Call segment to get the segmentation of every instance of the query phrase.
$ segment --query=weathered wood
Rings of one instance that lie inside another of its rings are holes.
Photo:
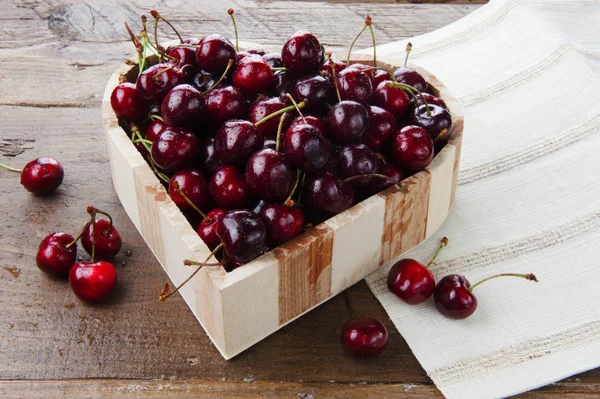
[[[294,397],[308,389],[295,391],[300,380],[312,381],[331,397],[397,397],[411,387],[437,392],[367,286],[363,281],[229,362],[222,361],[179,296],[159,306],[155,298],[165,282],[165,275],[120,205],[112,186],[99,109],[102,92],[111,73],[131,54],[132,46],[126,41],[122,20],[136,27],[138,14],[159,2],[84,2],[54,0],[40,1],[4,1],[0,21],[0,140],[30,140],[19,155],[8,157],[2,148],[0,161],[19,167],[38,155],[56,156],[65,166],[66,179],[57,196],[42,199],[31,196],[21,188],[16,175],[0,171],[1,220],[0,239],[0,379],[25,379],[0,382],[0,397],[82,397],[87,385],[95,397],[109,391],[113,396],[151,394],[164,396],[165,381],[176,388],[189,383],[217,388],[243,398],[235,383],[246,388],[244,380],[264,384],[290,382],[293,389],[271,397]],[[242,38],[279,46],[294,29],[306,28],[315,31],[333,50],[346,47],[360,27],[365,14],[370,13],[375,21],[379,44],[419,34],[445,25],[476,9],[478,5],[414,5],[410,4],[261,2],[235,3]],[[86,219],[85,206],[91,203],[114,215],[125,246],[116,261],[119,279],[117,292],[108,305],[92,306],[81,304],[74,296],[65,281],[46,278],[35,266],[34,254],[42,237],[54,230],[77,233]],[[346,356],[338,343],[341,326],[352,315],[369,316],[381,319],[390,333],[389,347],[379,358],[362,362]],[[184,9],[179,1],[160,6],[160,10],[182,27],[186,36],[214,30],[229,35],[228,2],[187,2]],[[599,390],[600,370],[593,370],[521,397],[594,397]],[[368,35],[359,39],[358,48],[370,45]],[[173,39],[173,35],[161,26],[161,37]],[[184,395],[186,389],[167,392]],[[134,252],[130,258],[124,255],[128,248]],[[390,386],[392,392],[377,390]],[[56,381],[79,378],[83,381]],[[204,397],[219,397],[205,392]]]

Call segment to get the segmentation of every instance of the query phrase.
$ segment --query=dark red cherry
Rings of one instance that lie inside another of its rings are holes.
[[[403,301],[409,304],[418,304],[423,302],[431,296],[435,287],[435,280],[433,274],[423,265],[419,262],[413,259],[402,259],[394,264],[388,273],[387,280],[388,289],[399,298]]]
[[[218,206],[226,209],[245,208],[250,204],[252,197],[243,175],[234,165],[222,165],[211,177],[209,183],[209,192],[212,198]]]
[[[372,103],[388,111],[397,118],[401,118],[406,112],[410,104],[410,99],[408,94],[403,89],[396,87],[390,87],[391,81],[383,81],[378,84],[373,93],[372,99]]]
[[[227,272],[230,272],[244,265],[246,263],[241,262],[231,259],[227,259],[226,261],[225,268]]]
[[[293,94],[298,77],[292,74],[287,71],[276,71],[274,74],[274,80],[271,89],[272,92],[277,96],[283,97],[287,94]]]
[[[26,190],[36,195],[48,195],[55,191],[62,183],[64,176],[64,171],[61,164],[53,158],[47,157],[41,157],[27,163],[20,173],[20,182]]]
[[[354,191],[351,184],[341,184],[337,177],[332,172],[322,172],[317,174],[307,175],[304,186],[303,193],[303,202],[309,211],[315,215],[317,219],[325,219],[340,213],[352,206],[354,199]]]
[[[305,124],[311,125],[317,129],[323,136],[329,140],[330,138],[329,130],[321,118],[311,115],[306,115],[303,117],[299,116],[293,119],[287,130],[291,130],[293,128],[298,125]]]
[[[332,140],[336,143],[341,144],[350,144],[358,141],[363,137],[367,130],[369,125],[369,114],[366,108],[358,102],[346,100],[338,103],[333,106],[328,113],[325,120]]]
[[[257,197],[268,202],[278,202],[286,199],[294,186],[297,173],[287,159],[280,153],[274,150],[268,149],[264,149],[257,152],[251,157],[246,165],[246,181],[249,186]]]
[[[113,91],[111,95],[111,105],[117,117],[132,121],[138,121],[144,119],[148,114],[150,110],[150,106],[148,102],[141,97],[133,83],[125,82],[119,84]]]
[[[93,263],[89,262],[78,262],[70,269],[69,276],[69,283],[74,293],[82,300],[86,302],[101,302],[107,299],[115,285],[117,276],[116,271],[113,265],[106,261],[98,261]]]
[[[196,128],[200,126],[203,121],[204,102],[201,92],[189,84],[182,84],[175,87],[167,94],[162,102],[161,109],[161,114],[163,119],[166,124],[173,127]]]
[[[290,240],[302,233],[304,226],[304,214],[300,208],[293,206],[288,206],[280,204],[272,204],[265,207],[260,214],[262,220],[266,227],[269,244],[274,247]]]
[[[330,97],[333,88],[330,80],[327,78],[320,75],[313,75],[300,78],[297,82],[294,89],[293,96],[296,101],[305,101],[307,110],[319,109],[324,106],[326,102]]]
[[[342,328],[341,341],[344,348],[352,355],[358,357],[362,357],[378,355],[384,351],[388,341],[388,334],[386,329],[382,323],[375,319],[371,318],[357,318],[347,322]]]
[[[224,163],[216,156],[214,146],[214,137],[205,137],[200,139],[200,148],[199,159],[201,168],[208,174],[206,175],[211,175]]]
[[[274,68],[278,68],[285,67],[281,58],[281,54],[279,53],[271,52],[273,53],[267,53],[262,56],[270,67]]]
[[[210,73],[221,75],[225,70],[230,60],[237,61],[237,55],[233,44],[226,38],[218,34],[211,34],[204,37],[200,42],[199,46],[196,51],[196,60],[198,65],[204,70]]]
[[[265,55],[265,51],[263,48],[257,47],[251,47],[246,49],[245,50],[245,51],[252,55],[257,54],[255,55],[263,56]]]
[[[267,235],[266,228],[260,217],[253,212],[245,210],[233,210],[224,215],[218,223],[216,231],[223,244],[226,253],[229,259],[244,263],[251,261],[257,257],[265,251],[267,242]]]
[[[185,169],[179,171],[172,176],[169,183],[168,190],[169,196],[182,211],[190,211],[194,209],[184,198],[174,186],[176,181],[179,189],[197,208],[204,210],[211,206],[211,200],[208,193],[208,182],[204,175],[200,170],[194,169]]]
[[[431,163],[434,153],[433,142],[426,130],[418,126],[406,126],[398,131],[394,136],[392,142],[392,159],[395,165],[401,169],[412,172],[417,172],[426,168]]]
[[[75,264],[77,253],[77,245],[73,242],[74,238],[70,235],[65,233],[54,232],[45,237],[41,242],[36,257],[36,262],[38,267],[44,272],[50,275],[58,277],[67,276],[71,267]],[[67,247],[70,243],[71,245]]]
[[[252,56],[251,55],[249,52],[245,51],[238,51],[237,54],[237,61],[238,63],[243,59],[248,56]]]
[[[240,90],[232,86],[221,86],[212,90],[205,95],[205,113],[206,117],[213,125],[218,126],[231,119],[243,119],[246,117],[248,106],[246,99]]]
[[[197,66],[196,57],[196,53],[195,49],[190,47],[176,46],[172,46],[167,49],[165,53],[169,57],[168,60],[169,63],[175,65],[180,68],[186,65]]]
[[[442,132],[446,137],[445,141],[449,137],[447,133],[451,127],[452,123],[451,117],[448,111],[440,106],[433,104],[427,106],[423,104],[415,108],[410,117],[410,122],[415,125],[422,127],[428,132],[432,139],[436,139]],[[426,111],[429,107],[429,113]]]
[[[284,146],[285,156],[290,162],[303,171],[312,173],[322,169],[328,162],[330,155],[330,149],[329,142],[322,135],[318,129],[308,124],[296,124],[288,130],[285,135]]]
[[[378,86],[382,81],[388,81],[393,79],[391,79],[391,75],[389,72],[379,69],[371,71],[373,83],[374,88]]]
[[[304,31],[298,31],[289,38],[285,43],[282,50],[282,60],[285,66],[290,72],[298,74],[306,74],[317,71],[324,61],[324,53],[323,48],[316,37],[311,33]]]
[[[268,138],[264,140],[263,148],[267,149],[271,149],[276,150],[277,146],[276,144],[276,140],[272,138]]]
[[[151,102],[161,102],[167,94],[176,86],[183,83],[183,76],[180,71],[169,64],[156,64],[143,71],[136,80],[136,89],[141,97]]]
[[[248,120],[254,124],[269,115],[290,105],[285,98],[277,97],[272,97],[270,98],[266,98],[256,101],[250,108],[248,115]],[[278,128],[281,116],[277,117],[274,117],[257,126],[257,127],[265,137],[275,137],[277,133]],[[286,130],[293,118],[292,114],[287,112],[282,129]]]
[[[211,251],[215,249],[219,245],[221,241],[216,232],[216,228],[218,223],[221,219],[227,212],[227,210],[220,208],[215,208],[206,213],[207,219],[202,220],[197,228],[197,232],[200,237]]]
[[[251,155],[262,148],[264,143],[263,136],[260,130],[251,122],[244,120],[229,120],[223,124],[216,134],[214,144],[216,156],[225,163],[244,165]]]
[[[371,78],[367,73],[351,66],[344,69],[337,75],[337,83],[342,100],[352,100],[366,105],[370,100],[373,89]]]
[[[369,106],[370,123],[367,132],[363,138],[363,143],[373,150],[379,152],[383,151],[384,149],[388,147],[392,136],[396,131],[396,122],[394,116],[389,112],[377,106]]]
[[[397,81],[413,87],[417,89],[418,91],[423,92],[427,90],[427,83],[423,77],[417,72],[413,69],[408,67],[398,67],[393,73]]]
[[[208,90],[214,86],[217,82],[219,80],[220,76],[213,75],[208,72],[202,70],[198,70],[194,75],[190,84],[191,84],[202,93],[206,92]]]
[[[421,93],[416,96],[417,101],[418,105],[423,105],[424,103],[423,98],[428,104],[437,105],[447,110],[448,110],[448,108],[445,102],[440,98],[428,93]]]
[[[361,175],[378,173],[378,159],[375,153],[370,148],[363,144],[354,144],[342,148],[337,155],[338,162],[337,169],[341,179],[345,179]],[[366,177],[352,180],[352,184],[359,187],[364,186],[369,184],[373,177]]]
[[[233,84],[244,92],[251,94],[255,94],[267,91],[273,82],[273,75],[271,68],[261,56],[255,54],[243,58],[239,63],[233,75]]]
[[[326,60],[321,66],[318,71],[324,73],[324,76],[329,77],[327,78],[333,79],[332,67],[328,60]],[[336,76],[347,66],[345,61],[335,60],[333,60],[333,67],[335,71]]]
[[[173,172],[188,167],[193,166],[197,159],[200,152],[200,145],[199,141],[194,134],[188,131],[168,129],[161,133],[153,142],[151,149],[152,159],[155,165],[162,170],[168,172]]]
[[[436,309],[443,315],[452,319],[463,319],[472,315],[477,308],[477,299],[469,289],[471,285],[467,279],[463,276],[454,274],[443,277],[437,284],[434,291],[434,301]]]
[[[159,134],[168,129],[168,125],[167,125],[163,122],[162,121],[157,119],[157,120],[152,121],[148,126],[145,133],[145,138],[148,140],[153,141],[157,138]]]
[[[95,239],[95,258],[108,261],[114,258],[121,248],[122,244],[122,240],[115,226],[105,219],[97,219],[95,223],[95,235],[92,234],[93,230],[91,223],[87,228],[81,238],[81,242],[82,246],[88,254],[92,255],[92,244],[93,236]]]
[[[393,165],[379,158],[378,163],[378,174],[383,175],[388,177],[388,179],[378,178],[372,178],[369,182],[364,188],[367,194],[370,195],[377,193],[403,180],[404,178],[404,173]]]

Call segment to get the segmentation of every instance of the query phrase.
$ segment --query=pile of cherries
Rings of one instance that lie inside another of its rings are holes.
[[[342,212],[358,202],[427,167],[436,152],[447,140],[452,121],[443,100],[427,93],[429,85],[418,72],[406,66],[390,71],[363,64],[333,60],[313,34],[305,31],[295,32],[284,44],[281,53],[267,53],[259,48],[240,49],[229,40],[220,34],[209,34],[200,39],[180,39],[179,43],[165,48],[149,39],[146,16],[142,16],[143,29],[138,38],[128,29],[139,54],[136,80],[128,82],[124,76],[112,93],[111,104],[122,126],[168,190],[170,197],[196,228],[199,235],[221,260],[220,265],[230,271],[252,260],[264,252],[296,237],[307,228]],[[151,10],[155,26],[161,20],[169,22],[155,10]],[[159,62],[152,65],[146,54],[155,54]],[[372,29],[368,16],[364,26]]]
[[[445,236],[441,241],[438,250],[428,264],[424,265],[416,260],[407,258],[399,260],[389,270],[387,280],[388,289],[401,300],[406,303],[412,305],[420,304],[426,301],[433,295],[435,307],[440,314],[451,319],[466,319],[476,311],[478,303],[473,291],[476,287],[485,282],[500,277],[517,277],[537,282],[537,278],[534,274],[502,273],[487,277],[472,286],[465,276],[456,274],[446,275],[436,284],[434,276],[428,268],[434,264],[440,252],[448,244],[448,240]],[[347,351],[356,356],[366,356],[379,354],[385,349],[388,338],[387,332],[382,323],[375,319],[369,318],[359,318],[349,321],[343,328],[341,338],[343,346]]]
[[[82,300],[88,302],[101,302],[107,299],[115,285],[117,276],[115,268],[110,262],[120,250],[122,245],[121,237],[113,224],[112,217],[107,213],[88,205],[87,211],[91,218],[85,225],[79,235],[75,239],[69,234],[61,232],[54,232],[50,234],[41,241],[36,257],[37,266],[44,272],[54,277],[68,277],[70,285],[74,293]],[[84,249],[91,257],[91,261],[77,261],[77,241],[80,241]],[[97,215],[105,215],[108,219],[97,219]]]

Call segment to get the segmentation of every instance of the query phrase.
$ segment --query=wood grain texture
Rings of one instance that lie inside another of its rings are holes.
[[[198,329],[196,319],[179,296],[160,305],[155,298],[166,281],[164,273],[123,209],[113,189],[99,110],[102,92],[110,75],[133,51],[122,27],[123,19],[135,26],[139,12],[158,5],[158,1],[82,2],[63,0],[4,2],[0,28],[0,114],[3,123],[0,138],[16,156],[6,156],[3,143],[0,161],[19,167],[38,155],[56,156],[65,166],[66,178],[56,196],[37,199],[21,189],[14,175],[0,172],[0,194],[10,210],[0,213],[0,278],[2,285],[0,303],[0,397],[96,397],[107,391],[113,396],[124,394],[164,396],[165,380],[179,390],[170,393],[184,395],[180,385],[193,384],[249,397],[240,389],[255,384],[274,384],[288,391],[274,397],[297,397],[299,380],[326,387],[329,397],[362,398],[377,392],[377,385],[393,387],[391,394],[376,397],[396,397],[414,385],[438,392],[363,281],[226,363],[211,346],[209,338]],[[295,29],[304,28],[315,31],[330,48],[341,49],[351,41],[367,12],[373,15],[380,44],[428,32],[453,21],[476,9],[477,5],[426,5],[378,3],[220,2],[162,3],[159,8],[189,35],[210,31],[230,33],[230,22],[224,10],[232,3],[242,22],[238,23],[243,38],[277,46]],[[90,306],[81,303],[74,297],[65,281],[46,278],[35,266],[35,252],[40,240],[51,231],[77,232],[86,220],[85,205],[92,204],[113,214],[125,245],[117,258],[118,288],[108,305]],[[375,361],[359,361],[346,356],[339,345],[340,327],[352,315],[380,318],[391,335],[387,350]],[[595,369],[521,397],[538,398],[598,396],[600,371]],[[371,45],[365,35],[357,43],[358,48]],[[161,26],[161,35],[172,40],[174,36]]]

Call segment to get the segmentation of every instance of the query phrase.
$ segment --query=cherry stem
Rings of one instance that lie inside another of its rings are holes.
[[[184,266],[197,266],[199,265],[195,262],[187,260],[184,260]],[[221,262],[216,262],[214,263],[208,263],[201,265],[204,266],[223,266],[223,263]],[[189,262],[189,263],[186,262],[190,261]]]
[[[162,122],[164,122],[161,116],[153,114],[152,114],[148,116],[150,117],[149,118],[153,121],[158,120]]]
[[[132,140],[133,143],[140,143],[150,145],[152,145],[153,142],[149,140],[145,139],[141,139],[137,138]]]
[[[145,140],[142,135],[140,131],[138,126],[132,123],[130,125],[130,129],[132,133],[132,141],[135,140]],[[148,144],[143,141],[140,141],[141,143],[149,153],[151,152],[151,148]],[[134,137],[136,138],[134,140],[133,136]]]
[[[331,53],[329,51],[328,56],[328,62],[332,71],[332,74],[334,85],[336,92],[339,103],[340,102],[342,101],[339,89],[337,80],[336,75],[335,65],[331,57]]]
[[[283,113],[280,118],[279,125],[278,123],[278,128],[276,138],[276,151],[279,152],[281,136],[281,133],[283,128],[283,124],[287,115],[287,113]]]
[[[374,29],[372,25],[372,20],[371,18],[368,14],[365,21],[366,26],[367,24],[368,26],[371,34],[373,45],[373,65],[375,66],[377,65],[376,48],[376,42],[375,38]]]
[[[96,222],[96,214],[97,213],[93,212],[91,217],[92,219],[92,246],[91,263],[94,263],[95,259],[95,242]]]
[[[150,12],[154,19],[157,20],[162,19],[175,33],[178,37],[180,41],[180,43],[183,43],[183,40],[181,36],[175,27],[155,9],[151,9]]]
[[[287,71],[287,68],[283,67],[271,67],[271,71]]]
[[[151,158],[150,160],[149,158],[148,162],[151,168],[157,177],[165,183],[168,184],[170,183],[170,178],[165,174],[159,171],[154,164]]]
[[[435,261],[443,248],[448,244],[448,238],[444,237],[443,237],[437,250],[433,257],[430,261],[425,267],[427,268],[431,266],[433,264],[435,264]]]
[[[300,179],[300,174],[301,174],[298,170],[296,180],[294,186],[290,192],[290,193],[287,198],[284,202],[284,205],[289,206],[293,206],[294,202],[292,200],[293,195],[298,187],[298,186]]]
[[[300,204],[302,197],[302,193],[305,181],[306,175],[306,173],[305,172],[301,172],[302,176],[302,180],[300,184],[300,188],[297,200],[297,204]]]
[[[238,38],[238,33],[236,21],[234,15],[234,10],[235,9],[232,8],[228,9],[228,13],[230,16],[233,24],[235,36],[236,52],[239,51]]]
[[[526,279],[532,281],[539,282],[536,276],[532,273],[525,274],[509,273],[503,273],[495,275],[485,278],[467,289],[472,293],[475,288],[476,287],[485,282],[492,279],[499,277],[517,277]]]
[[[209,220],[206,214],[189,199],[183,192],[177,180],[172,180],[172,184],[175,189],[184,200],[194,209],[202,216],[205,221],[209,222]]]
[[[352,181],[357,180],[361,178],[371,177],[380,178],[387,180],[394,181],[395,179],[389,176],[383,175],[384,174],[371,173],[367,173],[365,174],[361,174],[349,177],[344,180],[341,181],[340,185],[342,185]]]
[[[68,249],[72,246],[78,241],[80,240],[80,239],[83,235],[92,222],[91,218],[90,216],[90,221],[85,224],[83,228],[75,239],[66,245],[65,246],[66,249]]]
[[[290,99],[292,103],[296,108],[296,110],[299,114],[305,123],[307,123],[306,119],[294,98],[293,97],[290,93],[286,93],[286,96]]]
[[[22,173],[22,170],[10,167],[10,166],[0,163],[0,168],[6,169],[6,170],[19,173]]]
[[[368,25],[367,22],[367,20],[365,20],[365,24],[361,30],[354,39],[351,44],[348,51],[347,60],[347,65],[350,65],[350,58],[353,47],[358,39],[366,29]],[[369,19],[371,18],[367,16],[368,20]]]
[[[184,265],[195,265],[199,267],[187,278],[178,286],[174,290],[167,293],[162,293],[159,297],[159,301],[165,301],[169,297],[180,290],[184,285],[194,277],[203,266],[206,266],[207,262],[223,247],[223,243],[220,243],[209,255],[204,262],[198,263],[188,260],[184,260]]]
[[[407,63],[410,53],[412,50],[412,43],[409,42],[406,47],[406,55],[404,65],[406,68]]]
[[[175,64],[174,66],[173,64],[165,68],[155,75],[152,79],[155,83],[156,83],[160,82],[156,79],[158,78],[164,73],[174,68]]]
[[[302,108],[305,106],[305,102],[301,102],[296,105],[292,105],[281,109],[270,114],[266,116],[262,119],[256,122],[255,121],[255,126],[258,126],[263,123],[274,117],[293,110]]]
[[[105,237],[108,237],[113,226],[113,220],[109,213],[106,212],[98,209],[92,206],[87,206],[87,211],[90,215],[94,214],[100,214],[106,216],[109,220],[109,226],[105,231],[100,233]]]
[[[446,128],[444,128],[433,141],[435,143],[440,139],[444,137],[448,134],[449,130]]]
[[[417,104],[418,100],[415,93],[419,94],[420,97],[423,102],[426,106],[428,116],[431,116],[431,114],[428,103],[427,102],[421,91],[420,91],[414,87],[403,83],[400,83],[396,81],[396,82],[392,83],[388,83],[388,87],[394,87],[403,89],[408,92],[412,95]]]
[[[214,83],[210,88],[203,92],[201,93],[204,94],[205,94],[209,92],[218,86],[225,78],[229,70],[232,66],[234,62],[233,58],[232,60],[231,58],[228,62],[227,66],[222,75],[217,82]]]

